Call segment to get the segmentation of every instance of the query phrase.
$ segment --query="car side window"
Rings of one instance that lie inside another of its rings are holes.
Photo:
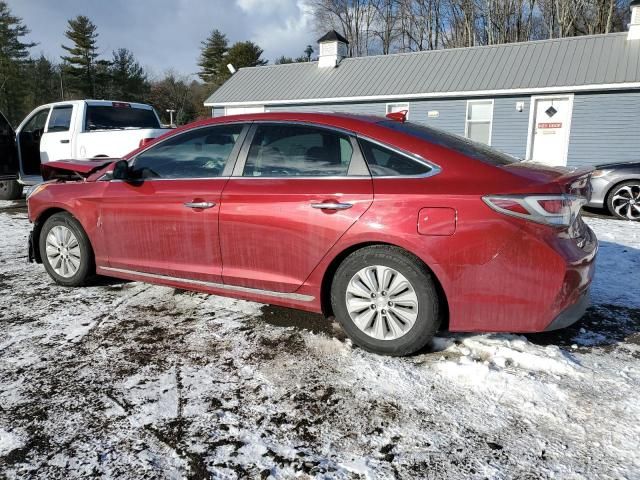
[[[69,130],[70,126],[73,108],[70,104],[69,106],[54,107],[50,116],[48,124],[48,132],[64,132]]]
[[[36,113],[29,119],[22,129],[23,132],[35,132],[44,129],[49,113],[49,109],[47,108]]]
[[[347,176],[353,152],[351,141],[347,135],[331,130],[311,126],[278,124],[279,125],[259,125],[252,141],[244,168],[243,176],[250,177]]]
[[[359,142],[372,176],[414,176],[427,174],[433,169],[426,164],[390,149],[366,140],[360,139]]]
[[[131,174],[133,178],[146,179],[212,178],[221,176],[223,172],[227,161],[243,129],[243,125],[239,124],[215,126],[196,129],[173,137],[153,147],[137,156],[132,165]]]

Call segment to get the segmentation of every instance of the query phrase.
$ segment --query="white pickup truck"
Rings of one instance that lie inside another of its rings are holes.
[[[19,198],[24,185],[32,185],[41,182],[40,164],[62,159],[89,159],[99,157],[120,157],[139,147],[144,141],[158,137],[168,130],[162,128],[156,112],[150,105],[126,102],[98,100],[80,100],[59,102],[40,106],[28,115],[15,131],[14,151],[5,153],[0,156],[0,199],[7,200]],[[13,135],[10,125],[7,130],[7,135]]]

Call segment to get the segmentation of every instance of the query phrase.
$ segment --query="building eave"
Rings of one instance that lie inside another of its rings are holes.
[[[295,105],[306,104],[310,105],[332,103],[363,102],[371,102],[397,100],[411,100],[445,98],[501,96],[550,94],[557,93],[572,93],[592,91],[627,90],[640,89],[640,82],[629,82],[625,83],[581,85],[573,86],[543,87],[514,89],[471,91],[445,92],[419,93],[408,93],[388,95],[321,98],[301,99],[261,100],[222,102],[204,102],[205,107],[224,107],[262,105],[266,106],[273,105]]]

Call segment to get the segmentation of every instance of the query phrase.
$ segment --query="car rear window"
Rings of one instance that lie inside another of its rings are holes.
[[[87,109],[85,130],[121,129],[160,128],[159,122],[153,110],[149,109],[136,108],[129,106],[89,105]]]
[[[450,149],[467,156],[492,165],[506,165],[519,162],[520,159],[496,150],[481,143],[475,142],[466,138],[437,129],[408,122],[403,123],[390,120],[386,120],[379,123],[382,125],[389,128],[418,138],[437,145]]]

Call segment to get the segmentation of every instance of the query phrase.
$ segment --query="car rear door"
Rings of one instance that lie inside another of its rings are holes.
[[[138,272],[155,274],[171,277],[220,283],[222,267],[218,235],[218,217],[221,193],[227,181],[248,127],[240,123],[197,128],[168,138],[136,156],[131,163],[131,181],[111,180],[102,200],[100,217],[101,245],[107,252],[109,268],[133,273]]]
[[[220,241],[223,264],[223,281],[227,284],[279,292],[293,292],[299,288],[330,249],[370,206],[373,199],[372,181],[355,139],[349,133],[312,125],[289,123],[254,123],[240,155],[234,173],[223,191],[220,218]]]
[[[18,176],[19,168],[15,135],[14,131],[7,119],[0,112],[0,180],[9,180],[16,179]]]

